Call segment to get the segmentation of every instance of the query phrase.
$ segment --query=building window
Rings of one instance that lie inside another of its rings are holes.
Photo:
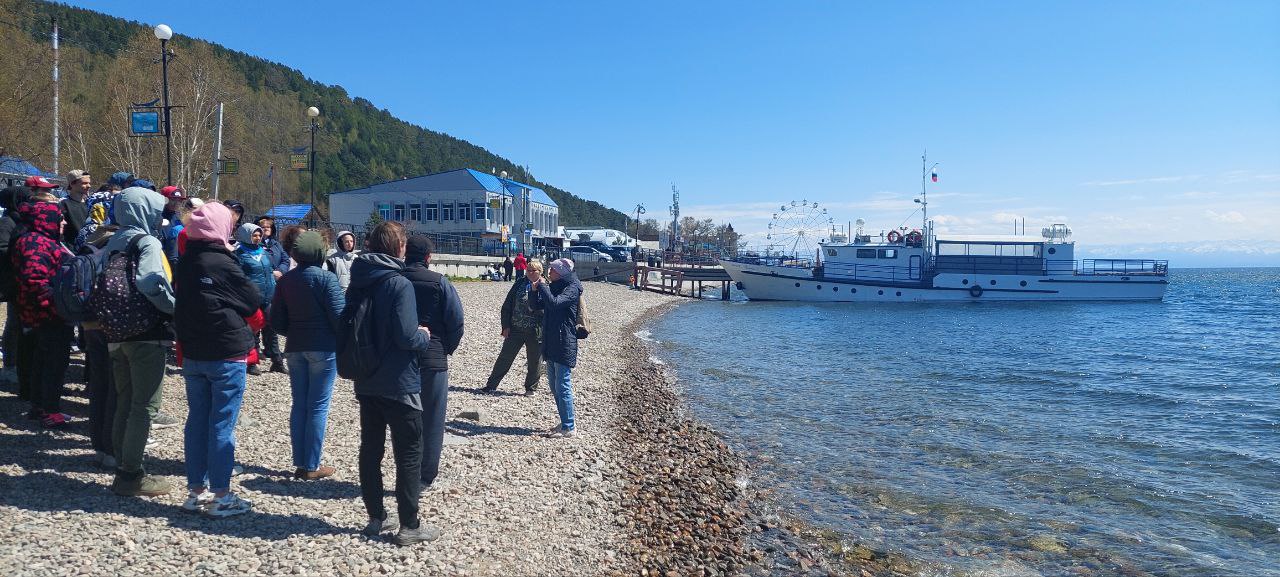
[[[422,222],[434,222],[439,220],[439,207],[438,203],[431,203],[426,205],[425,216]]]
[[[378,206],[378,210],[380,218],[385,221],[391,220],[391,205],[388,203],[380,203]]]
[[[471,205],[468,203],[460,203],[458,209],[458,220],[463,221],[471,221]]]
[[[481,202],[475,202],[474,205],[474,216],[476,221],[482,221],[487,219],[488,217],[486,213],[486,207],[485,203]]]
[[[453,203],[444,203],[442,211],[441,221],[453,221],[453,211],[454,207]]]
[[[421,221],[421,210],[422,204],[409,204],[409,214],[408,218],[410,221],[417,222]]]
[[[403,221],[405,218],[405,205],[398,203],[394,205],[393,214],[393,220],[398,221]]]

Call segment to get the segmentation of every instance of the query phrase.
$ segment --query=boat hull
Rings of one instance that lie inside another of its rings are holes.
[[[826,302],[949,302],[1020,301],[1161,301],[1168,283],[1164,276],[1146,275],[965,275],[939,275],[931,282],[883,283],[835,278],[814,278],[810,269],[722,261],[721,265],[750,300]]]

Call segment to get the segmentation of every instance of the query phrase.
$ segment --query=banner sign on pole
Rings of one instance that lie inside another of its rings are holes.
[[[306,147],[301,147],[297,148],[293,148],[290,157],[290,165],[292,170],[301,171],[305,171],[309,170],[309,155]]]
[[[159,108],[131,108],[129,112],[130,118],[130,136],[141,137],[158,135],[163,133],[161,125],[161,112]]]
[[[218,174],[238,174],[238,158],[222,158],[218,160]]]
[[[501,200],[497,198],[493,198],[489,200],[489,207],[493,209],[501,209]]]

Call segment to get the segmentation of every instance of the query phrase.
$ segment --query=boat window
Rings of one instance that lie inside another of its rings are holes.
[[[857,258],[869,258],[873,259],[876,258],[876,249],[858,249],[856,254]]]
[[[894,259],[898,256],[896,255],[897,249],[879,249],[878,258],[885,259]]]
[[[836,257],[838,252],[834,249],[827,249],[827,255],[830,257]]]

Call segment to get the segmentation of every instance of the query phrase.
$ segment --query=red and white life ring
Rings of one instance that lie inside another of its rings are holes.
[[[887,238],[888,242],[896,244],[903,239],[901,233],[896,230],[888,232]]]

